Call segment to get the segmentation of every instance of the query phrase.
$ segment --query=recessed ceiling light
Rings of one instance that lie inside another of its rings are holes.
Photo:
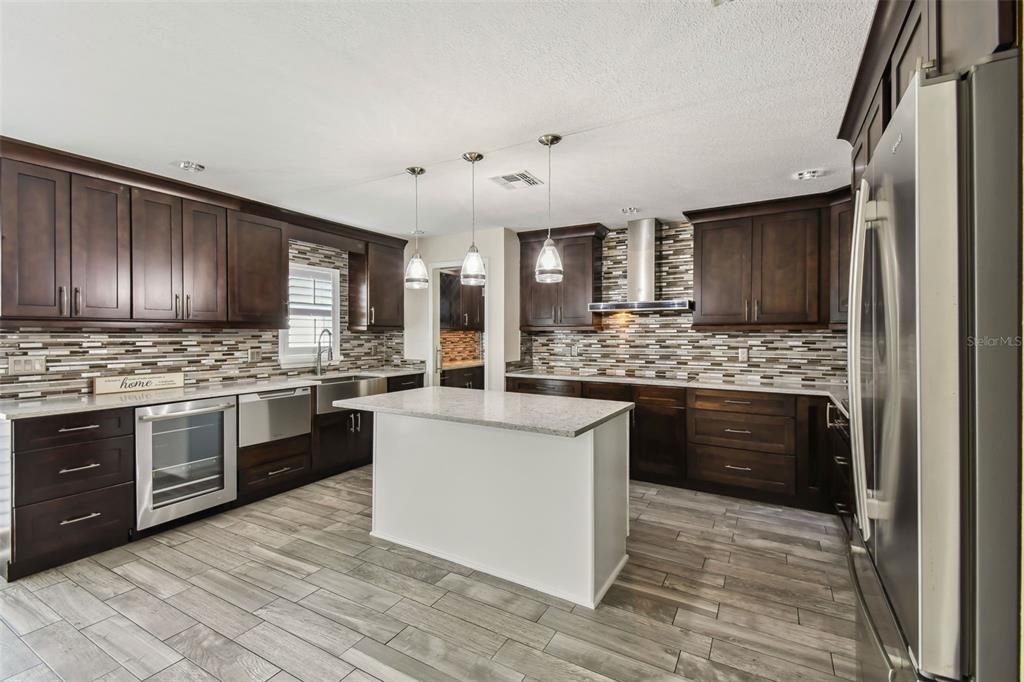
[[[199,173],[205,171],[205,165],[194,161],[185,160],[176,164],[184,171],[192,173]]]
[[[633,215],[638,213],[642,210],[638,207],[625,207],[621,209],[622,214]]]
[[[826,171],[819,169],[807,169],[796,172],[793,177],[798,180],[802,180],[806,181],[820,178],[826,175]]]

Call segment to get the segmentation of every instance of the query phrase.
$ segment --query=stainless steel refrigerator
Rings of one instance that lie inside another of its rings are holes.
[[[858,601],[858,674],[860,680],[971,679],[981,682],[1004,682],[1018,678],[1020,493],[1021,183],[1019,57],[1011,52],[955,76],[923,80],[919,73],[897,106],[856,191],[850,291],[849,350],[850,415],[858,525],[849,554],[852,584]]]

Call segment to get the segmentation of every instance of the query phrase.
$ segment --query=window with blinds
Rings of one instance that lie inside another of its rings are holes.
[[[289,289],[288,301],[289,328],[280,332],[280,361],[282,365],[305,365],[314,363],[317,350],[317,342],[324,328],[331,331],[331,345],[335,357],[338,357],[339,311],[338,289],[339,285],[339,272],[334,269],[291,263],[289,269],[288,285]]]

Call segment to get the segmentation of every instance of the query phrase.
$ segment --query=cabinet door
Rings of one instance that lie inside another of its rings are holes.
[[[131,226],[130,191],[128,186],[73,174],[71,181],[71,202],[72,290],[70,302],[71,314],[76,317],[110,319],[128,319],[131,314]]]
[[[752,233],[750,217],[732,220],[716,221],[696,225],[694,229],[694,283],[695,307],[693,324],[742,324],[750,321],[750,292]]]
[[[357,434],[358,411],[345,411],[319,415],[316,419],[316,436],[313,454],[313,470],[319,472],[340,472],[367,463],[366,455],[356,449],[358,432]],[[366,428],[366,417],[364,416],[364,428]]]
[[[447,330],[454,330],[461,329],[461,300],[462,288],[457,275],[446,273],[441,273],[440,278],[439,297],[440,301],[439,310],[439,317],[440,329]]]
[[[181,319],[183,314],[182,297],[181,199],[152,191],[132,188],[132,319],[172,320]]]
[[[924,11],[926,0],[918,0],[908,15],[894,49],[890,65],[890,80],[892,91],[892,106],[894,110],[911,82],[916,72],[918,62],[927,62],[933,59],[928,36],[929,31]]]
[[[686,431],[685,390],[642,386],[636,388],[634,400],[635,405],[632,443],[630,449],[630,475],[632,479],[676,485],[682,480],[685,469]]]
[[[352,459],[353,466],[362,466],[372,462],[373,454],[373,413],[366,411],[356,411],[355,416],[355,431],[350,434],[350,455]]]
[[[263,324],[269,327],[284,328],[287,324],[287,287],[288,265],[287,225],[282,222],[232,211],[228,212],[228,321]]]
[[[0,203],[2,207],[2,261],[0,265],[2,272],[2,315],[12,317],[62,317],[69,314],[68,296],[71,283],[70,218],[70,179],[68,173],[3,159],[0,163]]]
[[[819,320],[818,284],[819,280],[819,213],[816,209],[755,217],[753,223],[751,295],[753,300],[752,322],[756,324],[777,323],[813,323]]]
[[[542,247],[542,241],[525,241],[521,246],[520,280],[521,310],[521,327],[553,327],[557,322],[557,307],[561,298],[561,284],[546,284],[536,282],[534,268],[538,256]]]
[[[846,324],[848,315],[850,258],[851,254],[853,209],[851,200],[831,206],[830,214],[830,322],[834,324]]]
[[[557,321],[558,326],[593,326],[593,316],[588,307],[594,299],[595,280],[594,247],[594,239],[590,237],[558,239],[556,244],[563,262],[564,278],[560,286],[560,298],[558,302]]]
[[[225,209],[185,199],[182,208],[183,290],[185,299],[183,315],[185,319],[208,321],[224,321],[228,320],[227,301],[227,213]]]
[[[370,242],[367,246],[367,257],[368,275],[367,288],[370,323],[370,327],[401,328],[404,324],[404,256],[403,249]]]
[[[461,308],[463,328],[467,330],[478,331],[483,331],[483,304],[485,292],[485,287],[471,286],[461,287]]]

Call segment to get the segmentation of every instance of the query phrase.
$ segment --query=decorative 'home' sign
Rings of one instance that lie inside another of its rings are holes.
[[[166,373],[164,374],[147,374],[116,377],[99,377],[94,380],[94,394],[101,394],[155,390],[184,387],[184,373]]]

